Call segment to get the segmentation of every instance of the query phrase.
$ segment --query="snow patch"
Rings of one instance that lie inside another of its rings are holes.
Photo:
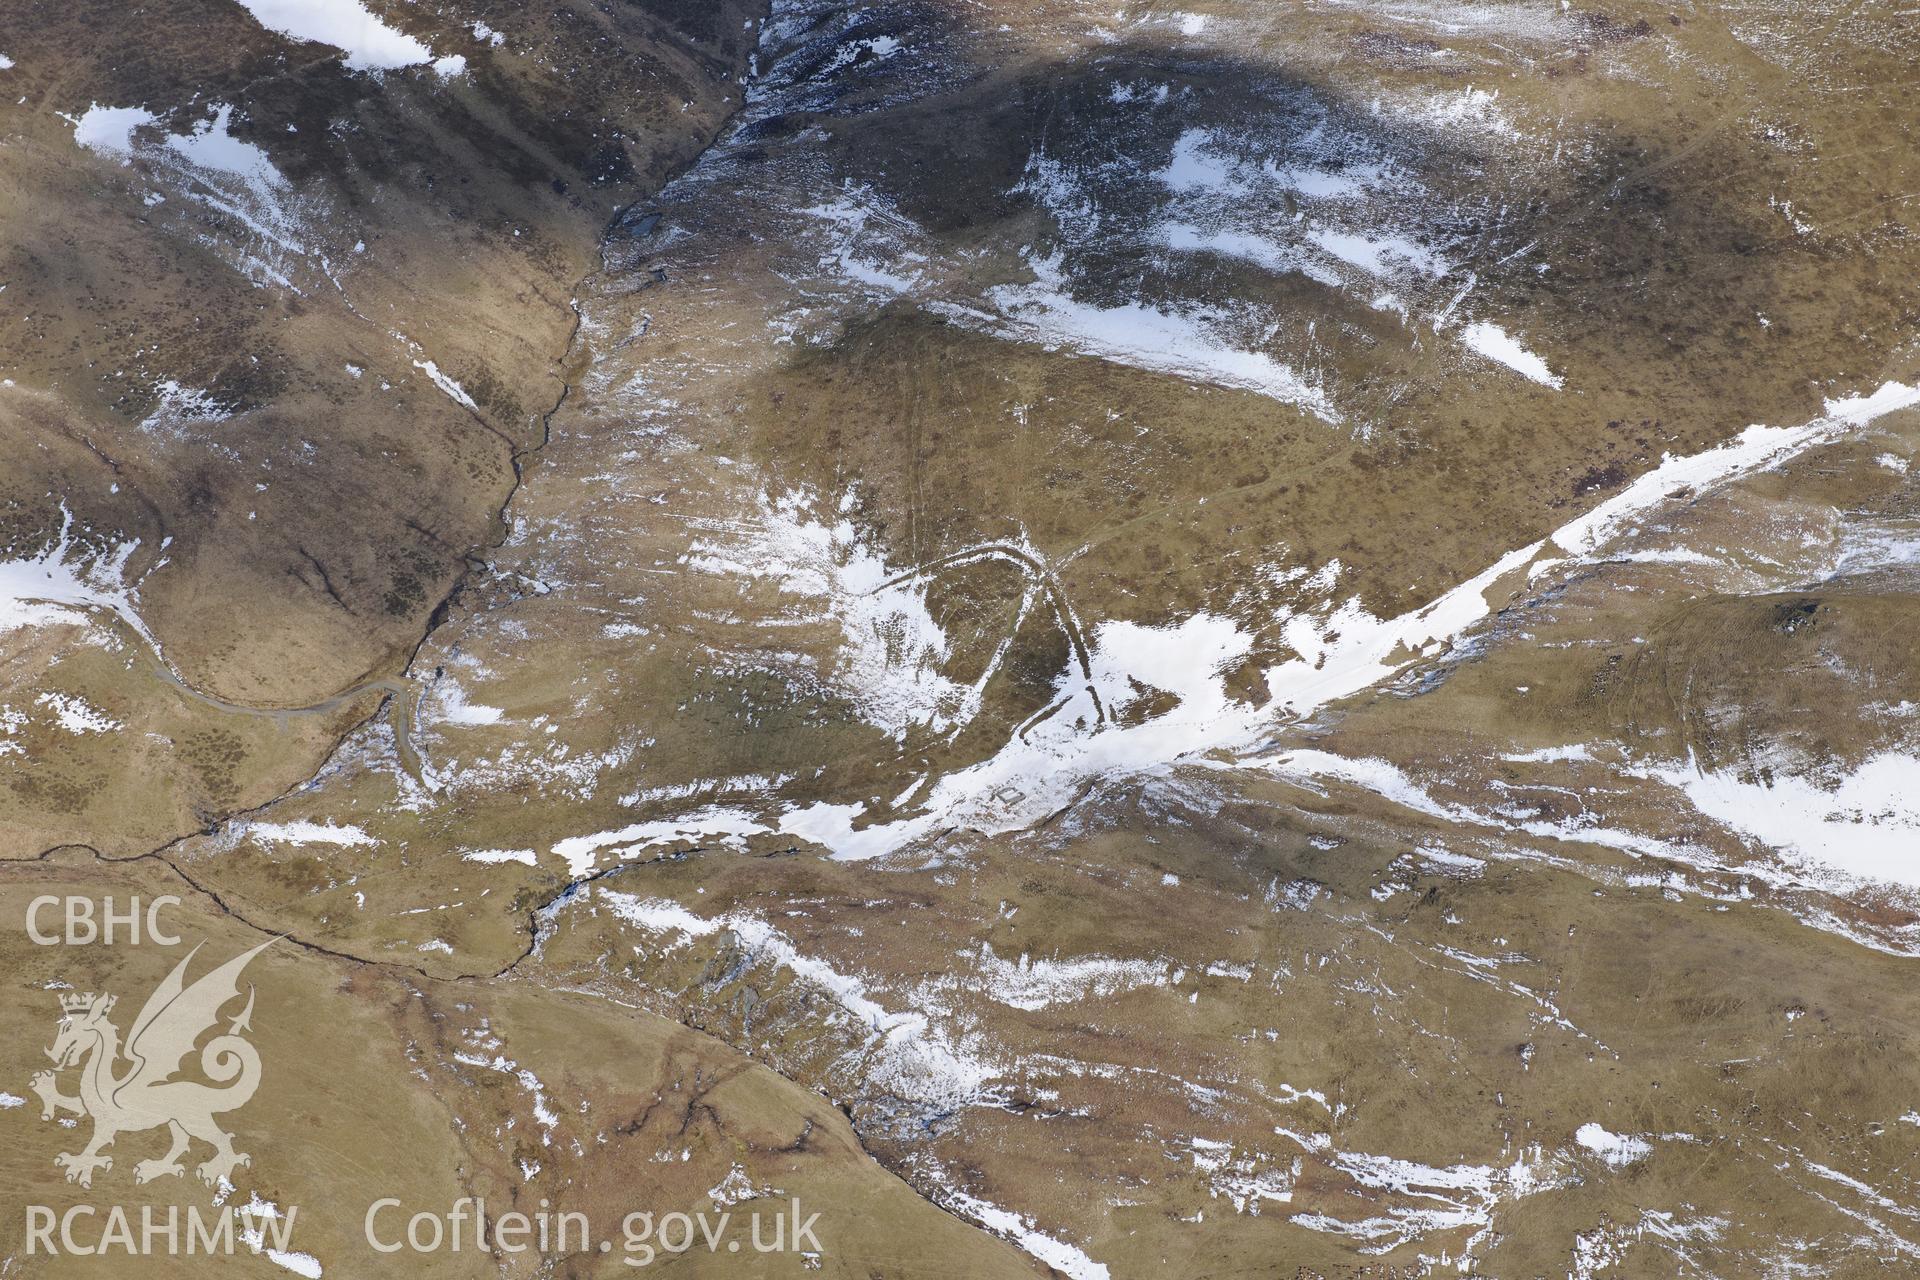
[[[695,571],[737,578],[745,591],[755,582],[769,582],[791,601],[782,621],[829,620],[837,625],[842,641],[825,676],[829,684],[857,706],[863,719],[900,739],[919,726],[940,734],[959,729],[971,719],[998,661],[970,685],[958,683],[941,672],[949,654],[949,638],[928,609],[924,574],[891,571],[880,553],[864,541],[848,513],[856,498],[850,491],[842,500],[840,512],[822,518],[814,513],[814,500],[798,492],[778,497],[761,496],[757,518],[749,523],[712,524],[713,534],[696,539],[685,563]]]
[[[359,0],[238,0],[262,27],[295,40],[321,43],[345,50],[345,66],[356,71],[393,71],[431,61],[433,54],[426,44],[385,24]]]
[[[353,825],[336,825],[330,820],[324,824],[306,820],[282,823],[248,823],[241,829],[241,835],[259,842],[303,845],[320,844],[344,847],[370,846],[378,842],[360,827]]]
[[[1016,1009],[1034,1011],[1054,1005],[1108,998],[1143,986],[1165,985],[1172,967],[1165,961],[1122,960],[1096,955],[1063,960],[1035,960],[1023,953],[1017,962],[997,957],[990,946],[984,945],[975,960],[973,974],[957,975],[945,984],[976,990],[995,1002]]]
[[[314,1255],[267,1245],[264,1223],[279,1221],[284,1215],[273,1202],[261,1200],[257,1192],[251,1192],[249,1202],[236,1210],[241,1226],[240,1239],[255,1255],[264,1255],[275,1264],[308,1280],[321,1280],[323,1268]],[[276,1245],[285,1243],[291,1234],[295,1210],[285,1215],[286,1225],[274,1231]]]
[[[1806,869],[1832,871],[1851,878],[1920,887],[1920,758],[1888,751],[1872,757],[1828,788],[1794,775],[1776,776],[1770,784],[1741,778],[1733,772],[1702,770],[1691,758],[1686,766],[1651,767],[1643,773],[1682,790],[1699,811]]]
[[[158,652],[159,646],[136,612],[137,583],[131,587],[124,582],[128,562],[141,543],[136,538],[105,551],[89,553],[74,540],[72,514],[62,506],[63,523],[58,540],[36,556],[28,559],[0,560],[0,634],[24,626],[43,626],[86,621],[85,609],[103,609],[113,612]]]
[[[490,865],[517,863],[531,867],[536,864],[536,855],[533,849],[482,849],[465,851],[461,856],[466,861]]]
[[[1438,1167],[1388,1156],[1360,1153],[1335,1153],[1328,1163],[1351,1179],[1372,1200],[1385,1200],[1384,1211],[1363,1219],[1342,1219],[1326,1213],[1295,1214],[1290,1220],[1297,1226],[1364,1241],[1366,1253],[1384,1253],[1433,1232],[1478,1228],[1461,1251],[1467,1254],[1489,1236],[1494,1210],[1501,1204],[1564,1185],[1561,1173],[1555,1163],[1534,1147],[1507,1167],[1465,1164]]]
[[[300,208],[290,183],[260,147],[235,137],[231,131],[232,105],[211,102],[212,116],[198,121],[187,134],[169,134],[135,143],[134,130],[157,122],[157,116],[143,108],[94,106],[74,120],[76,144],[129,163],[135,156],[178,179],[186,197],[237,222],[265,253],[242,243],[234,268],[256,282],[291,288],[285,258],[310,254]],[[202,236],[207,243],[218,244],[216,238]]]
[[[233,106],[216,103],[214,117],[198,122],[188,134],[169,134],[165,145],[189,164],[205,172],[224,174],[236,179],[257,196],[271,199],[289,188],[289,182],[260,147],[234,137],[230,129]]]
[[[742,810],[719,807],[711,807],[680,818],[642,822],[599,833],[564,838],[552,846],[551,853],[567,861],[570,875],[577,879],[591,871],[604,851],[613,850],[618,856],[626,857],[647,847],[663,843],[681,843],[713,838],[729,841],[764,832],[766,828],[750,814]]]
[[[113,719],[77,695],[48,691],[40,694],[36,699],[37,704],[52,709],[61,728],[75,735],[115,731],[124,727],[123,723]]]
[[[152,112],[138,106],[112,107],[95,103],[78,117],[72,119],[75,143],[83,148],[130,162],[133,146],[132,136],[134,129],[155,123],[157,118]]]
[[[1164,310],[1135,301],[1106,306],[1074,298],[1059,253],[1043,258],[1029,253],[1026,262],[1036,279],[1031,284],[994,286],[985,293],[999,315],[987,318],[1002,337],[1049,346],[1068,346],[1081,353],[1120,364],[1255,392],[1300,408],[1331,424],[1341,420],[1326,392],[1315,381],[1265,353],[1240,347],[1229,335],[1235,317],[1217,308],[1196,306],[1187,311]],[[964,308],[937,308],[967,318]]]
[[[1575,1141],[1582,1147],[1598,1156],[1608,1164],[1617,1167],[1624,1167],[1645,1158],[1652,1150],[1650,1144],[1638,1138],[1612,1133],[1597,1123],[1589,1122],[1581,1126],[1575,1133]]]
[[[414,360],[412,364],[414,368],[422,370],[433,384],[457,404],[477,414],[479,410],[477,405],[458,382],[441,372],[436,363],[430,360]]]
[[[786,969],[797,979],[826,992],[846,1015],[866,1030],[866,1044],[853,1052],[866,1079],[874,1085],[943,1113],[975,1104],[997,1071],[949,1038],[924,1012],[891,1012],[871,997],[861,978],[838,971],[820,960],[805,955],[784,935],[756,916],[739,910],[707,919],[669,900],[601,890],[595,895],[627,923],[648,932],[679,934],[686,938],[708,937],[727,930],[752,961]]]
[[[465,726],[484,726],[498,724],[505,714],[503,708],[470,702],[463,687],[453,679],[444,679],[436,685],[430,706],[432,717],[437,722]]]
[[[1467,326],[1461,332],[1462,340],[1471,350],[1537,383],[1555,389],[1563,387],[1563,379],[1554,374],[1543,359],[1526,348],[1499,326],[1488,322],[1478,322]]]
[[[1562,762],[1590,762],[1594,760],[1590,747],[1584,744],[1574,744],[1540,748],[1524,752],[1506,754],[1501,758],[1510,762],[1539,763]]]
[[[1072,1280],[1111,1280],[1108,1266],[1095,1261],[1075,1246],[1038,1230],[1031,1219],[998,1206],[951,1186],[945,1186],[937,1194],[938,1199],[950,1209],[974,1221],[989,1231],[1006,1238],[1023,1251]]]
[[[225,420],[230,414],[208,391],[186,386],[169,377],[156,384],[157,399],[154,407],[139,425],[140,431],[156,433],[184,434],[184,429],[191,425]]]

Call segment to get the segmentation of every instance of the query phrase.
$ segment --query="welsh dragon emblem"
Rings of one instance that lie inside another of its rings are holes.
[[[259,1052],[240,1034],[249,1030],[254,998],[250,984],[244,1009],[199,1050],[199,1068],[212,1085],[189,1079],[175,1079],[203,1034],[217,1025],[221,1008],[240,995],[238,977],[249,961],[273,942],[272,938],[186,985],[185,974],[198,946],[157,986],[133,1021],[122,1046],[119,1029],[108,1018],[117,1000],[110,994],[63,994],[56,1038],[47,1052],[56,1068],[35,1073],[29,1085],[41,1100],[43,1120],[65,1111],[94,1119],[93,1135],[83,1151],[54,1157],[69,1181],[90,1188],[94,1170],[111,1170],[112,1158],[101,1153],[120,1135],[166,1126],[172,1145],[162,1158],[139,1161],[133,1168],[136,1184],[185,1172],[180,1161],[194,1139],[213,1146],[213,1156],[196,1167],[199,1180],[214,1188],[251,1157],[234,1150],[231,1136],[216,1124],[213,1116],[243,1107],[255,1093],[261,1076]],[[56,1073],[77,1065],[81,1068],[78,1097],[60,1094]]]

